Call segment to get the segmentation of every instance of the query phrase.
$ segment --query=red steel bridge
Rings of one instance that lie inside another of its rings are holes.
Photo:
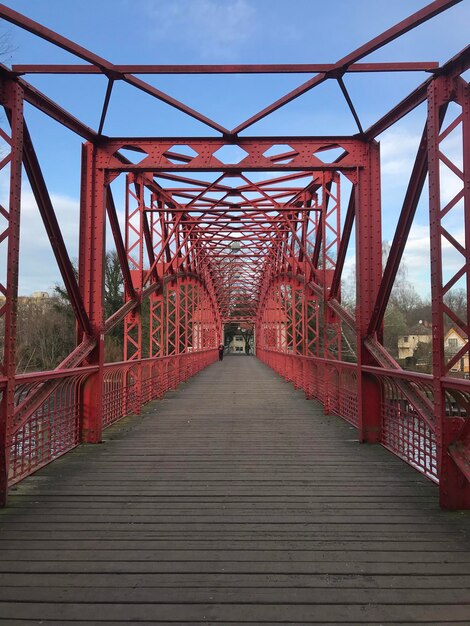
[[[445,303],[445,296],[457,283],[470,290],[470,105],[468,84],[462,76],[470,62],[469,47],[446,62],[368,62],[366,57],[458,3],[454,0],[437,0],[333,63],[296,65],[116,65],[9,8],[0,4],[0,18],[76,56],[78,64],[0,67],[0,96],[9,128],[0,132],[7,151],[1,154],[0,167],[9,182],[9,202],[0,208],[0,240],[7,253],[0,278],[1,308],[4,336],[0,381],[0,502],[6,505],[8,488],[79,444],[101,442],[104,429],[129,414],[139,414],[143,407],[215,361],[226,323],[254,325],[255,356],[323,406],[326,414],[336,414],[357,428],[359,442],[382,445],[439,485],[440,505],[446,509],[470,508],[470,381],[450,376],[454,365],[469,354],[469,324]],[[17,375],[15,358],[22,181],[29,181],[75,315],[77,346],[55,370]],[[432,374],[405,372],[383,346],[384,315],[424,185],[428,185],[432,296]],[[145,75],[242,74],[306,74],[304,83],[230,130],[146,82]],[[79,137],[82,143],[78,279],[74,271],[23,108],[26,103]],[[382,266],[380,147],[375,138],[423,103],[427,106],[426,120],[386,264]],[[251,126],[327,81],[337,82],[358,128],[354,135],[292,136],[250,136]],[[206,125],[207,136],[142,137],[106,136],[105,129],[108,108],[119,80]],[[423,72],[423,83],[368,128],[364,129],[344,80],[350,73]],[[33,74],[102,75],[108,80],[98,128],[90,128],[27,81]],[[103,282],[106,223],[111,229],[126,291],[120,310],[104,319]],[[355,236],[356,304],[354,311],[342,304],[341,283],[347,252]],[[105,335],[124,321],[124,362],[104,362]],[[445,323],[449,318],[468,340],[451,358],[444,351]],[[460,181],[450,200],[442,188],[441,179],[445,167]],[[463,215],[465,238],[460,240],[446,224],[455,211]],[[443,257],[444,244],[460,254],[460,266],[450,273]],[[459,137],[461,164],[448,156],[445,140],[451,135]],[[116,187],[124,184],[125,226],[121,228]],[[149,345],[143,347],[142,330],[144,312],[151,317]],[[345,355],[345,335],[352,350]]]

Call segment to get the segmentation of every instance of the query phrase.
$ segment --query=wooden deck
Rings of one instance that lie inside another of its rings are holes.
[[[215,364],[161,401],[147,406],[142,416],[128,418],[106,431],[106,442],[96,446],[83,446],[22,483],[12,493],[10,507],[0,513],[0,624],[114,625],[147,623],[154,624],[470,624],[470,514],[440,512],[436,487],[379,446],[359,446],[355,430],[339,418],[323,415],[320,405],[308,400],[254,358],[239,356]]]

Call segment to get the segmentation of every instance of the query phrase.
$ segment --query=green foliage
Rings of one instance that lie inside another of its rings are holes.
[[[419,342],[413,356],[418,369],[427,372],[431,372],[432,362],[432,343]]]
[[[384,345],[391,354],[395,357],[398,355],[398,337],[407,334],[408,330],[405,314],[397,305],[391,304],[386,311],[384,321]]]
[[[111,315],[121,308],[124,302],[124,288],[123,279],[118,256],[116,251],[108,251],[105,256],[104,279],[104,315],[105,319],[109,318]],[[109,338],[113,340],[107,343],[114,346],[113,350],[109,355],[111,361],[120,360],[122,356],[124,327],[124,323],[122,321],[109,331]],[[114,354],[119,348],[121,356],[118,358],[114,358]],[[105,354],[106,360],[108,355]]]
[[[234,323],[229,323],[231,324],[226,324],[224,327],[224,331],[225,343],[226,345],[230,344],[233,339],[235,335],[239,334],[238,328],[238,324]]]

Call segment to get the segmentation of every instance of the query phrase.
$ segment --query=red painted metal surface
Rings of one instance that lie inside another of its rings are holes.
[[[441,380],[449,374],[453,365],[469,354],[469,313],[468,306],[466,319],[462,319],[444,300],[445,296],[460,279],[464,280],[468,299],[470,283],[470,192],[469,178],[470,166],[470,91],[467,83],[458,76],[439,76],[428,88],[428,119],[427,123],[429,171],[429,202],[431,249],[431,276],[433,311],[432,318],[434,336],[445,337],[445,317],[452,320],[454,325],[466,338],[464,345],[456,354],[449,356],[445,354],[443,342],[433,342],[433,370],[434,398],[437,418],[436,433],[439,449],[439,458],[441,478],[441,505],[451,507],[470,507],[470,482],[464,478],[470,478],[470,454],[464,434],[468,426],[466,419],[446,412],[447,389]],[[447,153],[444,141],[451,133],[457,130],[461,131],[461,165],[454,162]],[[459,253],[461,261],[457,269],[452,267],[450,274],[445,262],[445,244]],[[440,184],[446,168],[459,180],[456,190],[452,188],[451,194]],[[463,238],[455,229],[455,225],[449,217],[463,212]],[[449,122],[443,116],[450,101],[458,107],[458,114]],[[468,394],[463,399],[458,395],[458,404],[468,406]]]
[[[469,88],[460,75],[470,66],[469,48],[439,68],[436,63],[358,63],[361,59],[456,3],[452,0],[437,0],[331,65],[135,66],[115,65],[1,4],[0,16],[78,57],[88,65],[25,65],[0,69],[0,96],[11,130],[1,134],[9,149],[0,164],[9,173],[9,206],[0,208],[2,244],[7,246],[8,266],[0,278],[0,290],[5,299],[0,309],[4,322],[4,347],[0,383],[0,502],[6,502],[7,487],[84,441],[99,442],[104,428],[167,392],[216,360],[225,324],[249,323],[254,327],[256,355],[299,389],[357,427],[360,441],[381,444],[440,485],[441,505],[448,508],[470,507],[470,382],[450,377],[452,365],[469,354],[469,343],[449,359],[443,349],[445,319],[451,319],[468,338],[469,322],[445,305],[445,295],[462,280],[470,290],[470,117]],[[77,348],[53,372],[17,375],[14,367],[22,162],[31,185],[76,318]],[[433,315],[433,375],[404,373],[382,344],[384,316],[426,177],[429,176]],[[230,130],[132,74],[217,74],[294,72],[314,74],[305,83]],[[23,100],[83,138],[80,214],[79,276],[77,282],[23,113]],[[382,268],[380,149],[374,138],[426,100],[428,105],[427,120],[386,266]],[[239,133],[326,80],[337,81],[360,133],[353,136],[239,137]],[[208,137],[108,137],[103,134],[115,80],[121,80],[207,125],[220,135]],[[396,72],[413,70],[434,72],[417,89],[365,131],[342,77],[347,72]],[[19,76],[34,73],[103,74],[109,79],[97,130],[88,127]],[[125,285],[122,307],[105,320],[103,294],[106,215],[110,226]],[[354,312],[341,302],[346,254],[355,228],[356,304]],[[122,323],[124,327],[124,362],[104,363],[105,336]],[[450,275],[444,271],[443,241],[462,257],[462,264]],[[441,188],[442,168],[447,168],[462,184],[451,199]],[[455,163],[445,149],[445,139],[459,132],[462,160]],[[124,229],[120,228],[114,190],[119,183],[124,187]],[[450,214],[463,215],[464,239],[447,225]],[[445,116],[450,102],[460,110],[450,121]],[[333,148],[341,151],[335,159],[327,156]],[[136,154],[133,162],[123,154]]]
[[[16,354],[16,334],[19,257],[21,187],[23,140],[23,95],[20,87],[12,81],[7,81],[3,84],[5,108],[7,112],[11,128],[10,136],[3,136],[10,148],[9,152],[2,160],[0,167],[9,167],[9,204],[7,208],[0,207],[1,213],[4,223],[1,236],[7,247],[7,267],[0,284],[0,290],[6,299],[0,310],[4,325],[4,337],[1,373],[6,379],[2,392],[0,408],[0,507],[5,501],[7,489],[10,458],[10,443],[15,394]]]

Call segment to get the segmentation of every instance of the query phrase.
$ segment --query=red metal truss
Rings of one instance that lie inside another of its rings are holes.
[[[9,146],[9,150],[0,163],[0,169],[9,169],[9,203],[7,207],[0,206],[1,219],[3,223],[1,229],[1,241],[7,244],[7,267],[0,280],[0,291],[5,299],[0,311],[4,326],[4,335],[1,374],[3,381],[0,409],[0,496],[7,491],[10,460],[10,432],[15,404],[16,346],[16,321],[18,290],[20,220],[22,160],[23,144],[23,96],[21,88],[11,80],[3,85],[3,103],[10,122],[11,132],[9,136],[2,131],[2,137]]]
[[[439,484],[443,508],[470,507],[470,382],[450,377],[450,370],[461,359],[469,358],[469,322],[446,304],[445,296],[458,284],[470,291],[470,118],[469,87],[462,77],[470,63],[468,47],[441,67],[434,62],[361,63],[368,55],[457,3],[453,0],[437,0],[334,63],[291,65],[116,65],[1,4],[0,17],[84,60],[83,64],[0,67],[0,98],[10,127],[0,131],[0,138],[9,148],[0,161],[9,178],[9,205],[0,207],[0,244],[6,246],[7,269],[0,275],[0,310],[4,331],[0,392],[0,503],[5,504],[8,486],[82,442],[100,442],[103,428],[161,395],[214,361],[227,324],[248,324],[254,328],[255,354],[293,384],[357,427],[360,441],[382,444]],[[54,371],[17,375],[15,359],[22,165],[29,181],[74,312],[77,334],[76,349]],[[429,189],[433,317],[433,375],[404,372],[382,344],[384,315],[427,176]],[[135,76],[149,74],[307,73],[308,81],[230,130]],[[24,101],[84,139],[81,162],[79,268],[77,281],[24,115]],[[387,262],[382,269],[380,147],[375,138],[424,101],[428,104],[427,118]],[[337,82],[359,131],[354,136],[239,136],[242,131],[329,79]],[[107,137],[103,131],[115,81],[123,81],[208,126],[216,134],[208,137]],[[343,78],[346,73],[422,71],[432,73],[418,88],[365,131]],[[96,130],[74,117],[25,80],[25,74],[103,74],[109,81]],[[123,278],[124,292],[121,307],[106,319],[103,296],[106,219],[110,227]],[[345,261],[352,246],[355,250],[357,304],[353,311],[342,302]],[[105,338],[123,325],[124,361],[105,364]],[[443,351],[446,322],[450,320],[468,340],[453,356]],[[446,151],[446,138],[460,136],[462,159],[457,163]],[[444,170],[461,182],[451,198],[442,186]],[[450,250],[460,258],[460,265],[448,275],[445,256]],[[448,217],[461,215],[462,230],[452,230]],[[446,116],[450,104],[459,111],[449,120]],[[122,199],[115,189],[124,188]]]
[[[444,506],[470,506],[470,481],[462,481],[462,475],[469,477],[470,451],[468,447],[468,425],[466,420],[446,412],[447,395],[456,395],[461,404],[468,408],[468,397],[462,397],[461,393],[446,389],[445,379],[455,363],[469,355],[469,311],[467,306],[467,316],[464,320],[444,301],[444,297],[460,280],[464,282],[468,299],[470,283],[470,189],[469,181],[470,163],[470,92],[468,84],[458,76],[440,76],[428,87],[428,116],[427,127],[430,199],[429,203],[431,248],[431,277],[433,309],[433,333],[444,338],[446,318],[450,319],[466,339],[462,348],[450,356],[445,353],[443,342],[433,342],[433,377],[436,414],[439,418],[436,432],[441,454],[439,459],[441,472],[441,501]],[[460,131],[462,139],[461,153],[462,163],[457,165],[447,153],[444,141],[450,135]],[[449,275],[445,261],[446,244],[459,255],[459,265]],[[450,197],[443,181],[446,171],[451,172],[459,182],[457,190],[452,189]],[[444,116],[448,105],[452,101],[460,110],[449,124]],[[449,217],[460,212],[464,215],[461,221],[462,233]],[[460,488],[457,494],[455,487],[456,482]]]

